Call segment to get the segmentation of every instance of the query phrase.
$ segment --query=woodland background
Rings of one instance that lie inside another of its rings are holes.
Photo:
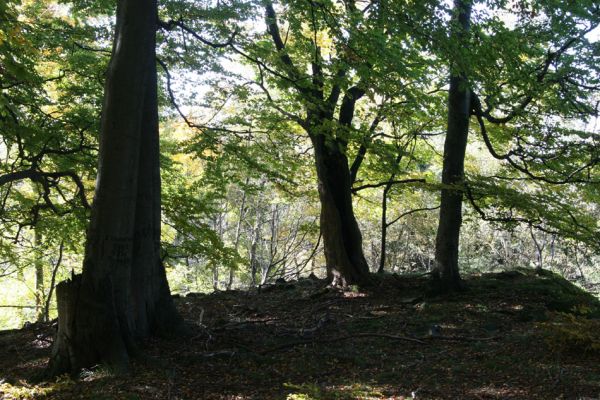
[[[262,2],[232,1],[161,1],[157,51],[160,105],[162,189],[162,255],[172,292],[182,294],[252,287],[310,275],[325,277],[323,245],[319,229],[319,205],[311,142],[296,121],[302,103],[281,77],[285,70],[265,32]],[[474,7],[472,47],[460,54],[486,104],[509,115],[517,109],[510,123],[490,124],[487,132],[497,151],[512,156],[511,162],[493,157],[473,117],[465,162],[467,186],[460,246],[460,268],[465,275],[524,267],[554,270],[595,294],[600,290],[600,188],[598,115],[599,89],[598,6],[592,1],[569,2],[507,1],[484,1]],[[7,0],[0,5],[0,329],[18,328],[24,323],[55,318],[54,285],[81,269],[86,226],[96,178],[99,125],[104,78],[112,41],[114,3],[88,0],[65,3],[43,0]],[[377,16],[368,12],[375,2],[356,2],[354,10],[343,3],[291,1],[276,5],[289,53],[298,63],[308,65],[316,47],[332,83],[336,78],[331,72],[338,63],[347,63],[354,73],[348,80],[364,84],[365,95],[357,102],[353,124],[343,133],[350,162],[362,158],[352,190],[355,212],[363,237],[363,249],[372,272],[422,274],[433,268],[447,105],[447,55],[463,51],[447,38],[451,4],[430,1],[394,3],[400,12]],[[523,96],[533,98],[521,108]],[[578,39],[564,49],[571,36]]]

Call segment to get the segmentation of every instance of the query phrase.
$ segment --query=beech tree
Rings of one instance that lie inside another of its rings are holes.
[[[137,352],[137,341],[152,334],[169,334],[183,328],[182,321],[174,308],[164,270],[159,256],[160,234],[160,178],[155,37],[158,24],[157,5],[156,0],[119,0],[112,54],[107,74],[101,124],[99,161],[97,185],[88,234],[82,275],[57,285],[57,299],[59,314],[59,326],[48,371],[54,375],[104,363],[121,371],[127,368],[129,358]]]
[[[450,60],[450,78],[447,134],[444,150],[440,217],[436,243],[436,269],[433,276],[442,282],[441,289],[451,290],[460,288],[458,257],[463,195],[467,198],[479,217],[485,220],[506,223],[523,223],[554,234],[587,239],[595,247],[597,230],[585,214],[565,207],[562,200],[547,195],[553,185],[596,185],[599,160],[597,153],[597,136],[584,124],[597,116],[597,46],[588,35],[600,25],[600,10],[594,2],[583,1],[576,4],[521,4],[508,11],[503,2],[487,4],[490,10],[502,10],[518,17],[514,27],[510,27],[508,22],[492,18],[480,17],[471,28],[470,10],[478,2],[457,0],[454,6],[449,42],[441,47]],[[464,178],[464,164],[471,116],[475,117],[483,144],[491,156],[504,164],[503,172],[496,176]],[[481,199],[490,196],[490,180],[494,182],[495,200],[496,209],[508,208],[507,212],[491,215],[483,210]],[[541,187],[522,196],[523,188],[508,188],[506,183],[533,182]],[[497,151],[500,147],[509,149],[504,152]]]
[[[255,68],[257,75],[252,83],[266,99],[264,103],[278,112],[280,118],[300,128],[309,139],[314,158],[313,163],[317,176],[320,205],[320,226],[329,281],[334,285],[345,286],[351,284],[368,285],[371,280],[369,267],[364,255],[362,235],[354,213],[353,194],[358,188],[379,187],[385,184],[368,185],[361,181],[359,171],[375,137],[382,135],[381,123],[408,102],[416,109],[424,104],[415,105],[411,90],[421,89],[426,78],[427,63],[410,63],[419,51],[406,46],[407,28],[403,25],[396,36],[389,28],[384,2],[361,10],[355,2],[300,3],[286,2],[275,4],[269,1],[262,4],[267,33],[250,33],[247,38],[237,38],[229,47],[242,59]]]
[[[438,229],[437,231],[435,256],[436,266],[433,272],[434,279],[443,281],[445,287],[449,289],[456,289],[460,287],[460,279],[458,263],[459,239],[462,220],[462,202],[463,196],[461,187],[464,183],[464,161],[467,143],[470,115],[470,92],[468,78],[460,61],[461,47],[467,46],[470,24],[472,0],[455,0],[451,25],[450,42],[456,45],[454,52],[455,56],[450,62],[450,84],[448,96],[448,115],[447,130],[444,147],[441,198]]]

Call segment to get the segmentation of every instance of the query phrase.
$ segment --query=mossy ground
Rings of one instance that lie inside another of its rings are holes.
[[[55,382],[33,383],[33,377],[42,371],[49,355],[52,327],[46,324],[0,334],[0,394],[3,398],[88,399],[404,399],[569,399],[600,398],[600,354],[593,349],[564,346],[552,340],[551,324],[565,324],[565,315],[592,321],[600,315],[600,304],[597,299],[554,274],[519,270],[508,272],[468,277],[466,292],[427,298],[429,283],[426,278],[387,276],[379,278],[379,285],[372,291],[341,291],[324,288],[321,282],[309,280],[277,285],[260,290],[219,292],[176,299],[179,309],[193,327],[194,335],[178,340],[154,340],[145,344],[146,359],[133,362],[130,375],[116,376],[101,368],[83,372],[77,380],[64,377]]]

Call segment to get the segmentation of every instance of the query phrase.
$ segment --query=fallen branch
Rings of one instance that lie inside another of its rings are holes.
[[[499,336],[488,337],[476,338],[478,337],[455,336],[432,335],[430,336],[424,337],[421,339],[428,340],[436,340],[459,341],[468,341],[472,342],[485,341],[491,341],[499,339]]]
[[[227,356],[231,357],[235,355],[238,351],[234,349],[235,350],[221,350],[212,352],[196,353],[192,355],[195,357],[210,358],[214,357],[223,356]]]

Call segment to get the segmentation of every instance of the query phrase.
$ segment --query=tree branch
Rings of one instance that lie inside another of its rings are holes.
[[[520,165],[511,157],[516,154],[512,150],[505,154],[501,154],[495,151],[488,134],[485,124],[483,111],[481,109],[481,104],[476,94],[472,93],[472,110],[477,120],[480,127],[480,133],[489,152],[495,159],[507,161],[512,167],[525,174],[534,180],[541,181],[551,184],[556,185],[575,183],[600,183],[600,181],[595,181],[588,179],[574,179],[575,175],[600,163],[600,157],[593,158],[587,163],[568,174],[564,179],[558,180],[549,178],[545,176],[536,175],[525,166]]]
[[[373,138],[375,131],[380,123],[383,119],[382,112],[383,104],[378,110],[376,115],[371,124],[368,132],[363,139],[360,146],[356,156],[350,168],[350,180],[352,186],[356,181],[357,175],[361,165],[366,155],[369,146]]]
[[[170,31],[174,29],[174,27],[178,27],[185,31],[204,44],[209,46],[213,48],[222,48],[230,46],[233,42],[238,33],[237,29],[233,32],[226,42],[219,43],[213,42],[209,40],[204,38],[200,35],[194,30],[188,26],[181,20],[171,20],[167,22],[159,20],[158,23],[159,27],[167,31]]]
[[[29,169],[10,173],[0,176],[0,186],[17,181],[27,179],[37,183],[41,184],[44,190],[43,196],[47,205],[55,211],[56,209],[49,198],[50,192],[50,187],[57,184],[56,180],[62,177],[69,177],[77,187],[77,192],[76,194],[80,199],[81,204],[87,209],[91,208],[85,195],[85,189],[80,177],[73,171],[45,172],[37,170],[35,165]]]
[[[590,32],[596,28],[599,24],[593,24],[587,29],[581,32],[578,36],[569,38],[560,48],[555,51],[548,50],[546,58],[541,66],[540,70],[536,76],[536,82],[541,85],[548,73],[553,62],[557,60],[575,43],[585,37]],[[497,124],[503,124],[509,122],[513,119],[521,114],[524,110],[536,97],[532,94],[527,94],[522,99],[520,103],[511,111],[506,115],[502,117],[495,117],[491,115],[491,106],[483,112],[480,114],[490,122]]]
[[[439,206],[435,207],[427,207],[410,210],[406,212],[403,213],[393,220],[387,223],[386,222],[386,227],[388,227],[394,224],[404,217],[405,217],[414,213],[420,212],[423,211],[432,211],[437,210],[441,207]]]
[[[361,190],[369,188],[375,188],[385,186],[391,183],[392,184],[396,184],[419,183],[425,183],[426,181],[425,179],[421,178],[412,178],[410,179],[398,180],[394,180],[383,182],[376,183],[372,184],[367,184],[355,187],[352,188],[352,193],[355,193]]]

